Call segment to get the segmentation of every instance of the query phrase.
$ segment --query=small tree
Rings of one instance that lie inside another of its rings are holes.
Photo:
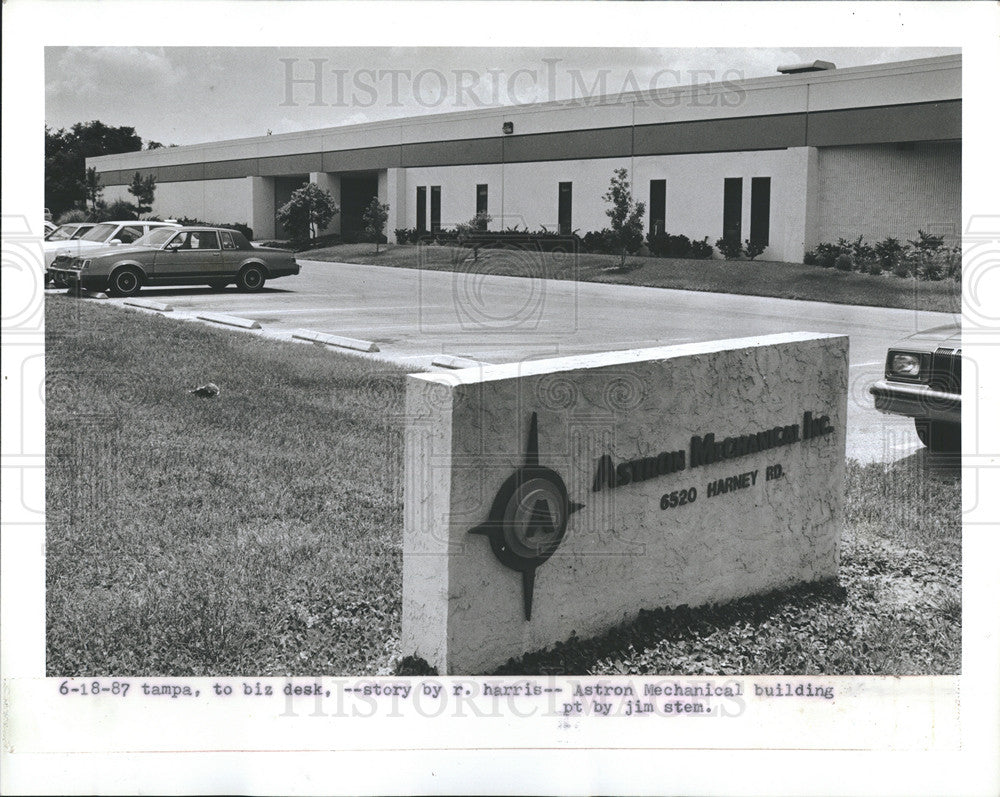
[[[331,194],[314,183],[309,183],[292,193],[290,200],[277,211],[276,217],[288,233],[293,244],[299,248],[304,248],[316,235],[319,229],[325,228],[340,211]]]
[[[390,206],[388,203],[380,203],[377,197],[373,197],[371,201],[364,211],[362,219],[364,224],[366,233],[373,238],[376,244],[376,254],[379,254],[379,245],[383,236]]]
[[[143,178],[138,171],[134,173],[133,179],[127,190],[131,194],[136,198],[136,205],[139,213],[147,213],[151,211],[154,199],[156,184],[155,178],[151,175]]]
[[[641,202],[637,203],[633,200],[627,168],[620,168],[615,171],[608,190],[603,198],[612,206],[605,211],[611,222],[611,230],[616,248],[621,252],[620,269],[625,267],[626,254],[637,252],[643,241],[643,217],[645,210],[645,204]]]
[[[85,182],[85,198],[90,204],[92,210],[96,208],[98,202],[101,198],[104,187],[95,166],[86,169]]]

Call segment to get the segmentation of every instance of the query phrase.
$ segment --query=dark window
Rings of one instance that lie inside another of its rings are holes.
[[[666,180],[650,180],[649,208],[649,231],[653,234],[661,233],[665,232],[666,208]]]
[[[222,248],[228,250],[235,250],[237,247],[230,232],[223,231],[221,234]]]
[[[751,203],[750,236],[751,243],[757,243],[765,245],[769,245],[769,214],[771,183],[771,177],[753,177],[751,183]]]
[[[420,185],[416,190],[416,229],[420,232],[427,232],[426,217],[426,187]]]
[[[430,191],[430,210],[431,232],[439,232],[441,228],[441,186],[431,186]]]
[[[558,189],[558,218],[559,234],[568,235],[572,233],[572,182],[560,182]]]
[[[723,239],[739,244],[742,240],[742,190],[743,182],[742,178],[724,178]]]
[[[478,184],[476,191],[476,215],[488,213],[488,184]]]
[[[141,226],[126,226],[121,229],[115,237],[123,243],[131,243],[144,235],[144,228]]]

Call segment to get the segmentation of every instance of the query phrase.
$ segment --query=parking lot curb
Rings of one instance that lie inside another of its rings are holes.
[[[442,355],[432,359],[432,365],[450,369],[460,369],[480,367],[488,365],[488,363],[466,358],[448,355]]]
[[[126,305],[161,312],[173,312],[173,307],[165,303],[148,300],[136,299],[138,300],[127,300],[122,303]]]
[[[293,339],[297,339],[370,353],[379,351],[379,347],[373,342],[338,336],[307,330],[300,330],[292,334]]]
[[[254,320],[239,317],[216,313],[202,313],[197,316],[198,319],[220,324],[232,326],[247,329],[261,329],[260,323]]]

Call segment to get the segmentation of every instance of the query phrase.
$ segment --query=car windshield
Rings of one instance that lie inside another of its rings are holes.
[[[103,223],[97,225],[85,234],[80,240],[84,240],[96,242],[105,242],[119,226],[116,224]]]
[[[176,231],[176,229],[169,227],[153,228],[144,236],[135,241],[135,245],[149,246],[154,247],[160,247],[169,240]]]
[[[70,240],[78,228],[74,225],[63,225],[54,230],[47,236],[46,240],[58,241],[59,240]]]

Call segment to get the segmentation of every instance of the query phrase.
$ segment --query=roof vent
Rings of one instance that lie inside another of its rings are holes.
[[[797,74],[801,73],[833,70],[837,68],[834,63],[820,60],[810,62],[780,66],[776,70],[783,74]]]

